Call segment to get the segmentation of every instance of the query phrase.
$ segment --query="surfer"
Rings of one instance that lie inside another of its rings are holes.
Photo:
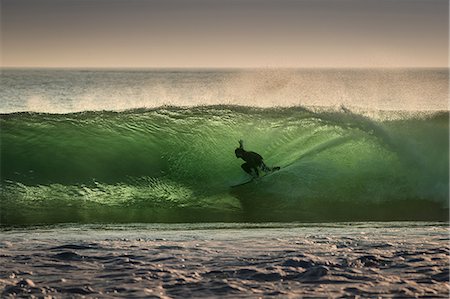
[[[265,172],[270,172],[275,171],[280,169],[280,167],[275,167],[269,168],[263,161],[262,156],[257,153],[249,151],[244,150],[243,144],[243,140],[239,140],[239,148],[235,148],[235,156],[242,159],[246,162],[240,166],[244,171],[250,175],[255,178],[259,177],[259,169]]]

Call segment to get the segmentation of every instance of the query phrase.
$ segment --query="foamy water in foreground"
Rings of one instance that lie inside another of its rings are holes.
[[[302,296],[321,297],[349,297],[360,296],[366,298],[393,297],[448,298],[449,286],[448,254],[450,249],[447,223],[416,223],[358,223],[324,224],[269,223],[263,224],[233,224],[111,225],[75,225],[4,229],[0,237],[0,286],[3,290],[2,297],[15,296],[46,296],[69,297],[83,296],[104,298],[115,297],[179,298],[192,297],[270,297],[297,298]]]

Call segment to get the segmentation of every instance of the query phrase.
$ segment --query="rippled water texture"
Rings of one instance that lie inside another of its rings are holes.
[[[191,224],[167,225],[81,226],[75,225],[3,230],[0,236],[0,286],[3,290],[2,297],[15,295],[28,296],[33,295],[109,297],[115,296],[169,298],[204,297],[270,297],[297,298],[301,296],[324,297],[408,297],[448,298],[449,280],[448,262],[449,244],[447,224],[414,222],[416,223],[383,223],[321,224],[301,225],[292,223],[264,224]]]

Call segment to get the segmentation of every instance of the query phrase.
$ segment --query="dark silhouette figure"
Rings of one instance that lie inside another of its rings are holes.
[[[240,147],[235,149],[235,154],[237,158],[243,159],[246,163],[242,164],[241,167],[245,172],[249,174],[255,178],[259,177],[259,169],[265,172],[270,172],[281,169],[279,167],[275,167],[269,168],[263,161],[262,156],[257,153],[249,151],[244,150],[243,145],[243,140],[239,140]]]

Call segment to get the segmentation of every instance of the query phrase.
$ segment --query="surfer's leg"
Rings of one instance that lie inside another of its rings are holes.
[[[247,163],[245,163],[241,165],[241,168],[247,173],[251,175],[252,175],[252,170],[249,164]]]
[[[255,178],[259,177],[259,172],[257,167],[255,167],[253,168],[254,172],[254,176],[253,174],[251,175],[255,177]]]

